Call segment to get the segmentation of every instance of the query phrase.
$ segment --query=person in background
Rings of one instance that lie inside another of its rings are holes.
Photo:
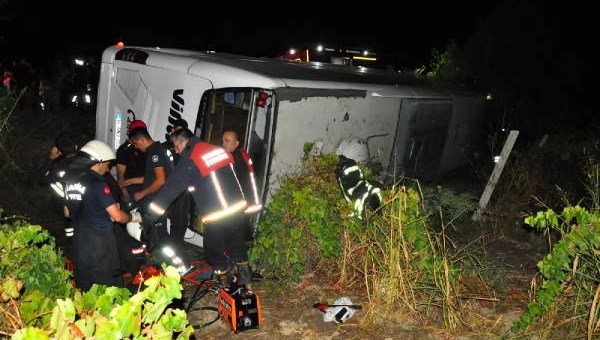
[[[188,129],[188,124],[186,120],[182,118],[179,118],[173,122],[172,127],[169,133],[168,138],[164,143],[163,141],[163,146],[165,146],[165,148],[169,149],[173,155],[175,165],[177,163],[179,155],[174,151],[173,144],[171,140],[171,135],[175,132],[182,129]]]
[[[226,130],[222,136],[222,145],[224,149],[232,154],[234,159],[234,168],[246,199],[248,203],[248,207],[245,211],[246,216],[244,224],[244,233],[246,242],[251,242],[254,237],[254,233],[253,226],[251,222],[251,215],[260,211],[262,207],[257,189],[252,160],[247,152],[241,147],[238,135],[234,130]]]
[[[107,144],[97,140],[92,140],[84,145],[81,149],[79,155],[88,161],[89,168],[79,178],[69,178],[66,183],[65,190],[65,217],[70,217],[73,222],[74,229],[72,257],[75,268],[74,273],[77,286],[84,291],[89,290],[93,284],[101,284],[109,286],[123,286],[123,281],[119,254],[114,229],[113,221],[117,223],[128,223],[131,219],[131,215],[121,210],[111,194],[111,191],[104,177],[110,170],[111,162],[117,157]]]
[[[79,145],[79,139],[72,133],[67,131],[63,131],[55,138],[53,146],[50,149],[47,157],[43,159],[37,167],[40,175],[40,184],[44,186],[49,186],[57,199],[55,202],[61,206],[56,209],[62,209],[64,195],[66,175],[67,171],[72,172],[70,169],[75,168],[74,162],[77,149]],[[69,247],[70,240],[73,235],[73,229],[70,219],[66,218],[64,222],[65,240],[65,247]],[[85,167],[80,167],[79,174],[81,171]]]
[[[56,170],[56,166],[75,154],[79,145],[79,140],[74,134],[68,131],[63,131],[55,138],[54,143],[51,147],[47,157],[38,166],[38,171],[42,178],[42,183],[46,185],[53,183],[57,175]]]

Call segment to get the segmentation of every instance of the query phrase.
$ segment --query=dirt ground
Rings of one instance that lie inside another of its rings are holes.
[[[201,339],[244,338],[269,339],[473,339],[494,339],[502,337],[511,338],[509,330],[513,322],[524,312],[528,299],[528,291],[531,279],[536,271],[535,265],[543,257],[545,250],[539,235],[529,233],[524,230],[515,229],[505,235],[488,235],[480,249],[488,264],[482,273],[495,284],[482,290],[480,286],[473,290],[481,298],[486,297],[493,301],[475,300],[467,301],[463,317],[464,324],[460,331],[453,333],[446,331],[441,323],[435,320],[424,320],[418,323],[408,319],[382,320],[375,325],[363,326],[361,322],[370,306],[365,296],[356,295],[356,292],[334,291],[331,286],[314,276],[307,275],[301,285],[289,288],[282,294],[281,289],[273,288],[274,282],[254,282],[253,289],[260,299],[263,319],[260,328],[238,333],[234,333],[220,320],[206,327],[195,331],[195,338]],[[323,321],[323,313],[312,306],[314,303],[332,301],[341,296],[348,296],[354,304],[362,305],[363,309],[356,312],[354,316],[342,324]],[[214,311],[196,311],[188,314],[191,324],[201,324],[209,321],[217,315]],[[215,293],[209,293],[200,300],[196,306],[217,306],[217,297]],[[185,296],[189,297],[196,288],[192,285],[184,284]]]
[[[253,283],[255,293],[259,296],[262,308],[262,323],[259,329],[233,334],[221,320],[195,332],[195,339],[245,338],[272,339],[465,339],[497,338],[506,334],[511,324],[525,310],[531,279],[536,271],[535,265],[547,251],[542,235],[529,233],[511,222],[501,231],[488,229],[485,224],[469,226],[456,241],[458,247],[468,244],[474,244],[485,266],[481,274],[494,285],[485,288],[473,287],[479,296],[496,301],[476,300],[467,301],[468,313],[463,314],[464,326],[460,332],[453,334],[447,333],[439,321],[428,320],[418,323],[408,320],[383,321],[371,326],[362,326],[361,322],[370,307],[366,298],[351,291],[336,291],[317,277],[308,275],[300,286],[274,289],[278,283],[265,281]],[[55,136],[64,129],[76,129],[87,135],[93,134],[93,113],[70,111],[39,116],[25,112],[11,120],[11,130],[8,135],[8,158],[4,155],[2,160],[15,163],[13,168],[2,168],[2,179],[0,183],[0,206],[10,215],[15,214],[45,226],[57,240],[58,245],[64,245],[63,226],[60,207],[48,188],[38,185],[34,165],[46,154]],[[341,296],[348,296],[353,303],[363,305],[363,309],[343,324],[328,323],[323,321],[323,313],[313,307],[314,303],[332,301]],[[216,312],[204,312],[196,311],[189,314],[191,324],[200,324],[214,317]],[[195,305],[216,307],[217,295],[211,292]],[[189,298],[195,287],[185,283],[185,296]]]

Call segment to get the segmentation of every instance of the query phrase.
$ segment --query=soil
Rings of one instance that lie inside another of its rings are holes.
[[[223,322],[219,321],[195,331],[195,338],[210,339],[233,338],[280,339],[453,339],[457,338],[468,339],[495,338],[509,335],[508,330],[513,321],[525,310],[531,278],[536,274],[536,264],[547,252],[543,237],[537,234],[529,233],[515,223],[516,218],[505,222],[508,227],[493,229],[488,222],[467,225],[454,235],[456,250],[468,245],[477,256],[484,267],[470,282],[468,277],[463,283],[476,298],[466,300],[462,318],[464,324],[460,331],[453,333],[446,331],[442,323],[434,317],[416,322],[408,318],[397,318],[393,320],[381,320],[368,326],[361,323],[366,313],[371,307],[365,296],[351,290],[333,289],[330,282],[326,282],[317,275],[307,275],[300,285],[292,287],[279,287],[277,282],[265,281],[253,283],[253,290],[260,298],[262,317],[260,328],[234,334]],[[34,165],[46,155],[55,136],[64,129],[76,129],[89,136],[93,134],[94,113],[68,110],[40,116],[34,112],[23,111],[10,119],[11,127],[2,141],[8,153],[0,154],[2,162],[14,162],[14,167],[1,167],[0,196],[0,205],[7,214],[22,216],[47,228],[56,239],[59,247],[65,244],[60,206],[48,188],[38,185]],[[313,307],[314,303],[332,301],[341,296],[348,296],[352,302],[364,306],[353,317],[341,324],[323,321],[323,312]],[[190,324],[201,324],[216,316],[214,311],[194,311],[189,313]],[[216,307],[217,297],[215,293],[209,293],[195,305]],[[188,300],[196,286],[184,283],[184,295]],[[476,276],[481,276],[488,282],[487,286],[480,283]]]

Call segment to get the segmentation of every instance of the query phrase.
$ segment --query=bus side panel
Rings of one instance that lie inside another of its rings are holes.
[[[323,142],[322,153],[328,153],[334,152],[344,138],[357,137],[365,140],[374,135],[369,141],[371,157],[378,161],[389,159],[401,100],[397,98],[386,98],[369,96],[363,91],[289,89],[283,91],[278,89],[278,110],[276,118],[273,152],[270,170],[270,192],[282,177],[299,169],[300,160],[303,155],[303,147],[305,143],[319,141]]]
[[[481,135],[481,127],[483,123],[484,115],[484,102],[482,98],[473,96],[461,95],[455,95],[453,98],[453,113],[440,166],[440,172],[443,173],[453,170],[465,164],[467,157],[480,139]]]
[[[205,79],[179,72],[133,63],[116,61],[111,68],[103,68],[101,76],[101,84],[107,91],[105,96],[98,96],[105,102],[98,106],[98,115],[106,117],[97,128],[97,136],[112,146],[117,146],[125,141],[128,121],[135,119],[141,119],[145,121],[149,131],[154,140],[159,141],[165,140],[168,126],[176,119],[183,118],[187,120],[190,126],[194,126],[200,101],[203,93],[212,88],[211,83]]]
[[[438,173],[449,126],[452,116],[452,102],[450,98],[405,98],[402,103],[395,138],[393,144],[393,152],[387,172],[394,178],[401,176],[413,177],[425,180],[435,179]]]

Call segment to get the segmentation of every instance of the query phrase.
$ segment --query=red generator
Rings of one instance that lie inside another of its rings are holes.
[[[218,295],[218,313],[221,319],[235,332],[241,332],[246,330],[259,328],[261,321],[261,314],[259,297],[257,295],[243,287],[221,288]]]

